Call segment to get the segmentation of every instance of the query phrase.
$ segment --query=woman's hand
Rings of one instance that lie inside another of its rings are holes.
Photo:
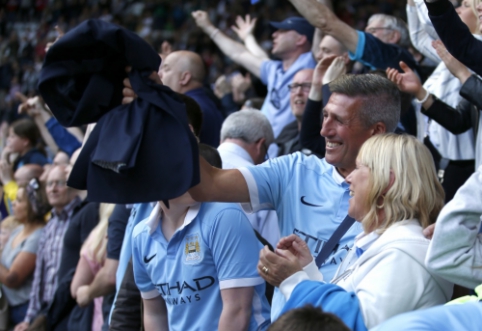
[[[309,249],[305,241],[296,235],[292,234],[288,236],[281,238],[277,245],[277,251],[281,249],[282,250],[287,250],[296,257],[301,267],[303,268],[307,265],[312,262],[313,258]]]
[[[286,279],[297,272],[302,270],[296,256],[293,255],[289,250],[277,249],[275,253],[271,252],[266,245],[260,252],[260,259],[258,263],[258,271],[262,278],[272,285],[278,287]]]
[[[340,77],[342,75],[346,73],[346,69],[345,58],[342,56],[337,56],[332,62],[329,66],[325,73],[322,81],[323,85],[328,84],[333,81]]]

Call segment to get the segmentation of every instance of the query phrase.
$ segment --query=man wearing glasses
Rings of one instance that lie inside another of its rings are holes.
[[[270,22],[271,26],[277,29],[272,35],[273,41],[272,55],[281,60],[278,61],[272,60],[266,57],[253,54],[242,44],[228,37],[211,23],[206,12],[202,11],[195,11],[192,15],[197,25],[212,39],[225,55],[238,64],[244,67],[267,85],[268,93],[261,110],[268,119],[273,128],[275,139],[280,134],[281,130],[295,119],[290,109],[290,94],[287,86],[292,82],[295,73],[302,69],[315,67],[316,63],[312,51],[312,41],[315,29],[302,17],[290,17],[281,22]],[[275,149],[270,149],[269,153],[275,155]]]
[[[296,119],[284,127],[275,142],[278,146],[278,156],[290,154],[302,150],[302,148],[299,137],[303,115],[310,91],[313,74],[313,69],[304,69],[297,72],[294,77],[292,82],[288,86],[290,101],[290,110],[295,118]]]

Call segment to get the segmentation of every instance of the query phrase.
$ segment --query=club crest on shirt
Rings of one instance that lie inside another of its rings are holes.
[[[203,259],[203,252],[201,246],[201,238],[198,232],[194,234],[190,234],[186,235],[185,240],[184,257],[185,255],[184,262],[186,264],[195,264],[200,263]]]

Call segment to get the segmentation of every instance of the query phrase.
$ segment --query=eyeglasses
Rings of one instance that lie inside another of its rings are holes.
[[[376,31],[381,30],[393,30],[392,28],[386,27],[369,27],[371,28],[367,28],[365,31],[371,34],[374,34]]]
[[[65,187],[67,183],[67,181],[63,180],[57,180],[55,181],[47,181],[46,186],[48,187],[52,187],[56,185],[58,187]]]
[[[274,87],[271,91],[270,96],[270,101],[275,108],[278,109],[279,109],[281,105],[280,104],[280,97],[278,92]]]
[[[288,90],[289,88],[290,93],[296,93],[297,90],[300,86],[302,91],[307,93],[310,91],[312,83],[306,83],[298,84],[300,83],[295,83],[293,84],[288,85]]]

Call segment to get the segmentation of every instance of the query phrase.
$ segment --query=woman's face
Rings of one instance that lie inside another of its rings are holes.
[[[19,188],[17,192],[17,196],[15,200],[14,200],[12,204],[13,208],[13,212],[16,219],[21,223],[25,223],[27,219],[27,214],[28,204],[26,194],[26,192],[24,188]]]
[[[357,158],[356,164],[356,168],[346,177],[346,181],[350,186],[350,196],[348,214],[357,221],[361,221],[369,211],[369,206],[367,205],[366,198],[368,193],[370,189],[369,184],[369,180],[370,172],[369,168],[359,163]]]
[[[464,0],[461,4],[456,10],[458,14],[461,19],[467,26],[471,32],[472,33],[479,33],[479,20],[477,16],[475,14],[472,9],[471,4],[473,0]]]
[[[28,140],[23,138],[22,138],[14,133],[13,129],[10,129],[9,132],[7,139],[7,144],[6,144],[9,148],[11,152],[16,153],[22,153],[25,149],[28,144]]]
[[[477,6],[476,8],[477,10],[479,22],[479,33],[482,34],[482,2],[480,2]]]

